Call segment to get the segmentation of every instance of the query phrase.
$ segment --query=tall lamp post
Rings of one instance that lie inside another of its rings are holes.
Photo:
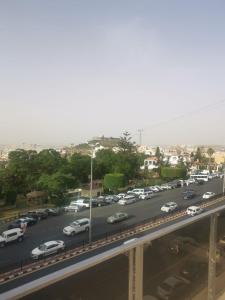
[[[94,147],[92,144],[91,148],[92,146],[91,157],[91,168],[90,172],[91,170],[90,179],[90,189],[89,206],[89,219],[90,223],[89,232],[89,243],[93,242],[92,241],[92,197],[93,181],[93,161],[94,151]]]

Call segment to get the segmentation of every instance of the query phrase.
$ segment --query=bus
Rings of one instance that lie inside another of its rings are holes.
[[[209,179],[209,175],[207,174],[192,174],[194,175],[190,175],[190,178],[195,180],[196,181],[203,181],[207,182]]]

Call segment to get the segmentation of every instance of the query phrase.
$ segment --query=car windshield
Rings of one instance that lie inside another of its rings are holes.
[[[40,250],[45,250],[46,249],[46,245],[45,244],[41,244],[38,248]]]
[[[71,227],[75,227],[75,226],[79,225],[78,222],[75,221],[70,224]]]

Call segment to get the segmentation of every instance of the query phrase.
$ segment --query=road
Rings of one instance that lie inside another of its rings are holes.
[[[165,203],[171,201],[175,201],[179,206],[197,203],[202,198],[202,194],[208,191],[211,191],[219,194],[222,190],[222,179],[215,179],[202,185],[192,185],[191,188],[195,189],[197,193],[197,196],[191,200],[183,200],[182,193],[186,188],[179,188],[158,193],[150,200],[142,200],[127,206],[122,206],[118,204],[114,204],[109,206],[99,207],[93,209],[93,239],[97,238],[101,235],[109,234],[118,229],[125,229],[127,226],[134,225],[146,219],[161,214],[160,207]],[[62,233],[63,228],[75,220],[81,218],[89,216],[89,211],[87,210],[74,214],[66,214],[56,217],[49,217],[48,219],[41,221],[35,226],[28,228],[24,242],[11,244],[5,247],[0,249],[0,264],[1,272],[10,268],[10,266],[19,265],[30,258],[30,253],[33,248],[46,241],[58,239],[64,241],[67,246],[71,246],[71,244],[77,245],[88,241],[88,233],[82,233],[73,237],[67,237]],[[130,217],[129,219],[121,223],[115,224],[106,224],[106,217],[119,211],[124,211],[128,213]]]

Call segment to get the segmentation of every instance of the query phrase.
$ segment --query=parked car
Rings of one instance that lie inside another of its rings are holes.
[[[189,288],[190,281],[183,277],[176,275],[166,278],[157,288],[157,292],[158,296],[162,299],[169,300],[173,300],[184,296],[184,294],[187,290],[188,286]]]
[[[121,193],[117,194],[117,196],[119,199],[119,200],[125,197],[127,195],[124,193]]]
[[[105,201],[111,203],[109,204],[114,203],[115,203],[119,201],[119,199],[117,195],[109,195],[105,197]]]
[[[58,216],[62,213],[62,209],[58,208],[47,208],[45,211],[47,212],[49,216]]]
[[[194,216],[199,214],[203,212],[203,209],[201,207],[195,206],[192,206],[188,207],[186,211],[187,215]]]
[[[68,236],[73,236],[75,234],[82,232],[88,231],[90,227],[90,220],[87,218],[82,218],[84,219],[80,219],[73,222],[68,226],[63,229],[63,233]]]
[[[14,228],[3,232],[0,236],[0,247],[4,247],[7,244],[14,241],[22,242],[24,238],[24,234],[22,230],[18,228]]]
[[[225,247],[225,236],[224,236],[218,240],[220,241],[218,242],[220,246]]]
[[[169,190],[173,188],[168,184],[162,184],[161,187],[162,190]]]
[[[25,226],[31,226],[37,223],[37,219],[36,219],[32,217],[23,217],[25,218],[21,218],[14,221],[8,225],[8,229],[18,228],[22,228],[24,223],[25,224],[27,225]]]
[[[65,249],[65,245],[63,241],[59,240],[52,240],[54,241],[49,241],[42,244],[36,248],[31,251],[31,257],[34,259],[39,259],[49,255],[57,253],[62,251]]]
[[[135,195],[128,195],[124,197],[125,198],[119,200],[118,204],[122,205],[126,205],[131,204],[135,202],[136,202],[137,199]]]
[[[143,194],[148,191],[150,190],[146,188],[136,188],[134,189],[133,189],[127,192],[127,194],[135,194],[139,196],[139,195]]]
[[[166,212],[168,213],[173,211],[177,209],[178,207],[178,205],[174,202],[169,202],[165,204],[161,207],[161,211]]]
[[[147,191],[143,193],[144,194],[139,195],[139,199],[143,200],[147,200],[152,198],[153,194],[153,192],[151,191]]]
[[[65,207],[64,210],[65,208],[65,212],[78,212],[83,210],[86,208],[83,206],[79,206],[76,204],[70,204],[70,205]]]
[[[158,188],[159,187],[153,186],[152,187],[151,185],[150,190],[156,193],[160,191]]]
[[[123,212],[120,212],[116,213],[113,215],[107,218],[107,223],[113,224],[114,223],[120,222],[125,220],[128,219],[128,214]]]
[[[213,192],[207,192],[203,194],[202,198],[204,199],[208,199],[215,196],[216,194]]]
[[[94,199],[96,204],[96,206],[100,207],[103,206],[109,205],[110,204],[106,201],[105,200],[104,196],[103,198],[97,197],[99,198]]]
[[[45,219],[49,216],[48,215],[47,212],[43,209],[38,209],[40,210],[29,211],[27,214],[28,217],[32,217],[38,219],[38,220]]]
[[[89,208],[90,206],[90,199],[86,198],[82,198],[75,201],[72,201],[71,204],[76,204],[74,205],[82,206],[86,208]]]
[[[208,264],[205,262],[197,261],[189,260],[191,261],[187,261],[180,271],[181,276],[191,281],[194,281],[200,279],[204,279],[204,276],[208,276],[207,275]]]

